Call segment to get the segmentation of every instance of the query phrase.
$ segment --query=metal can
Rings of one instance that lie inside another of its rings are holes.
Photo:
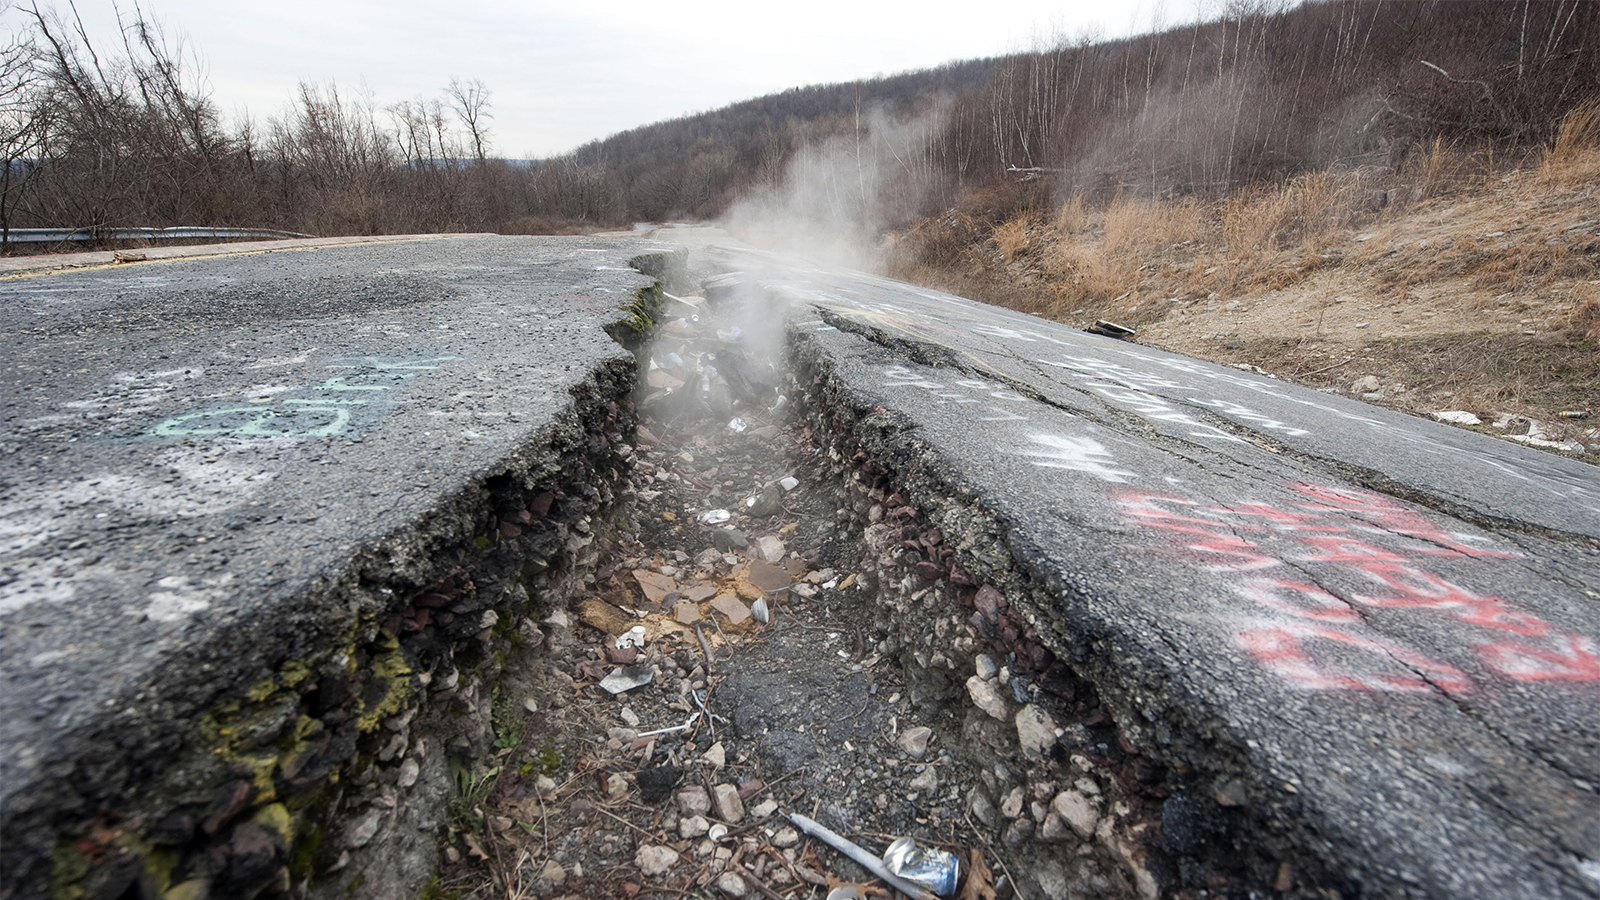
[[[901,837],[890,844],[882,857],[884,865],[893,874],[907,881],[924,887],[941,897],[952,897],[956,892],[960,878],[960,863],[955,854],[938,848],[919,847],[911,837]]]
[[[732,513],[725,509],[712,509],[704,512],[699,516],[697,520],[700,524],[710,526],[721,525],[733,519]]]

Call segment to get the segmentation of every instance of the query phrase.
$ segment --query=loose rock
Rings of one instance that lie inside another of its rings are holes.
[[[921,760],[926,753],[932,734],[932,729],[925,726],[919,726],[908,729],[897,738],[897,746],[913,760]]]
[[[1056,725],[1051,716],[1037,705],[1029,704],[1018,712],[1015,721],[1019,742],[1025,754],[1032,757],[1041,757],[1056,741]]]
[[[1053,813],[1066,822],[1080,837],[1087,838],[1092,835],[1099,820],[1098,812],[1090,800],[1076,790],[1066,790],[1056,795],[1051,805]]]
[[[676,796],[677,805],[680,815],[687,816],[703,815],[709,812],[711,808],[710,796],[704,787],[696,785],[683,788]]]
[[[728,823],[737,823],[744,817],[745,811],[736,787],[731,784],[719,784],[712,788],[711,795],[711,802],[713,810],[718,818]]]
[[[975,675],[969,678],[966,683],[967,689],[972,700],[980,709],[997,720],[1004,721],[1009,718],[1009,703],[1001,693],[997,681],[985,680]]]
[[[679,854],[675,851],[668,847],[657,845],[645,845],[640,847],[635,856],[634,862],[642,874],[648,877],[655,877],[667,873],[679,860]]]

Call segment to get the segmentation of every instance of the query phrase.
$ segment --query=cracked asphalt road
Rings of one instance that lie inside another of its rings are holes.
[[[349,610],[320,608],[313,597],[379,551],[407,554],[384,543],[418,523],[449,526],[437,506],[510,463],[560,425],[577,389],[606,371],[631,383],[635,360],[604,331],[651,279],[629,265],[654,245],[638,239],[469,237],[365,244],[277,253],[243,252],[0,279],[0,326],[8,349],[0,373],[0,796],[7,831],[25,815],[65,815],[74,793],[125,789],[92,784],[84,771],[127,775],[114,747],[160,758],[199,711],[339,628]],[[98,755],[113,759],[96,769],[80,760]]]
[[[1053,649],[1120,703],[1122,725],[1158,752],[1210,771],[1249,770],[1256,778],[1258,819],[1269,833],[1293,832],[1365,892],[1380,896],[1600,897],[1600,469],[1245,371],[1220,367],[893,281],[729,247],[702,250],[740,274],[722,286],[786,304],[792,345],[823,358],[860,408],[878,416],[915,504],[951,503],[986,512],[1028,587],[1019,603]]]

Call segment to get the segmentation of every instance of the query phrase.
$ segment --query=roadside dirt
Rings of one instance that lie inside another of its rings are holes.
[[[1600,129],[1519,167],[1507,171],[1470,154],[1436,146],[1390,175],[1316,173],[1221,201],[1115,199],[1098,208],[1076,198],[1047,212],[1036,206],[984,218],[983,210],[951,210],[892,237],[888,269],[897,277],[1086,328],[1100,318],[1138,329],[1135,341],[1222,363],[1256,367],[1269,374],[1426,417],[1448,412],[1472,414],[1463,427],[1600,463],[1600,221],[1594,214],[1600,171]]]

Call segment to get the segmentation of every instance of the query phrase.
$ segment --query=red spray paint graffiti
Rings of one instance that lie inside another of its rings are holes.
[[[1408,647],[1361,634],[1362,609],[1428,610],[1485,632],[1472,646],[1489,670],[1519,681],[1600,681],[1600,657],[1593,639],[1559,629],[1495,596],[1477,594],[1418,566],[1416,556],[1462,556],[1474,559],[1505,559],[1521,554],[1476,546],[1474,537],[1445,531],[1415,512],[1379,495],[1305,484],[1291,486],[1303,499],[1284,508],[1253,502],[1230,507],[1213,506],[1172,494],[1130,490],[1117,497],[1122,509],[1133,521],[1187,538],[1184,547],[1210,570],[1250,573],[1235,586],[1242,597],[1281,619],[1244,630],[1237,639],[1255,660],[1299,686],[1316,689],[1350,689],[1386,691],[1469,690],[1472,685],[1466,673]],[[1268,570],[1287,565],[1337,566],[1372,583],[1371,591],[1340,596],[1305,581],[1273,577]],[[1287,535],[1299,552],[1267,551],[1251,536]],[[1380,546],[1362,538],[1380,534],[1410,539],[1404,551]]]

